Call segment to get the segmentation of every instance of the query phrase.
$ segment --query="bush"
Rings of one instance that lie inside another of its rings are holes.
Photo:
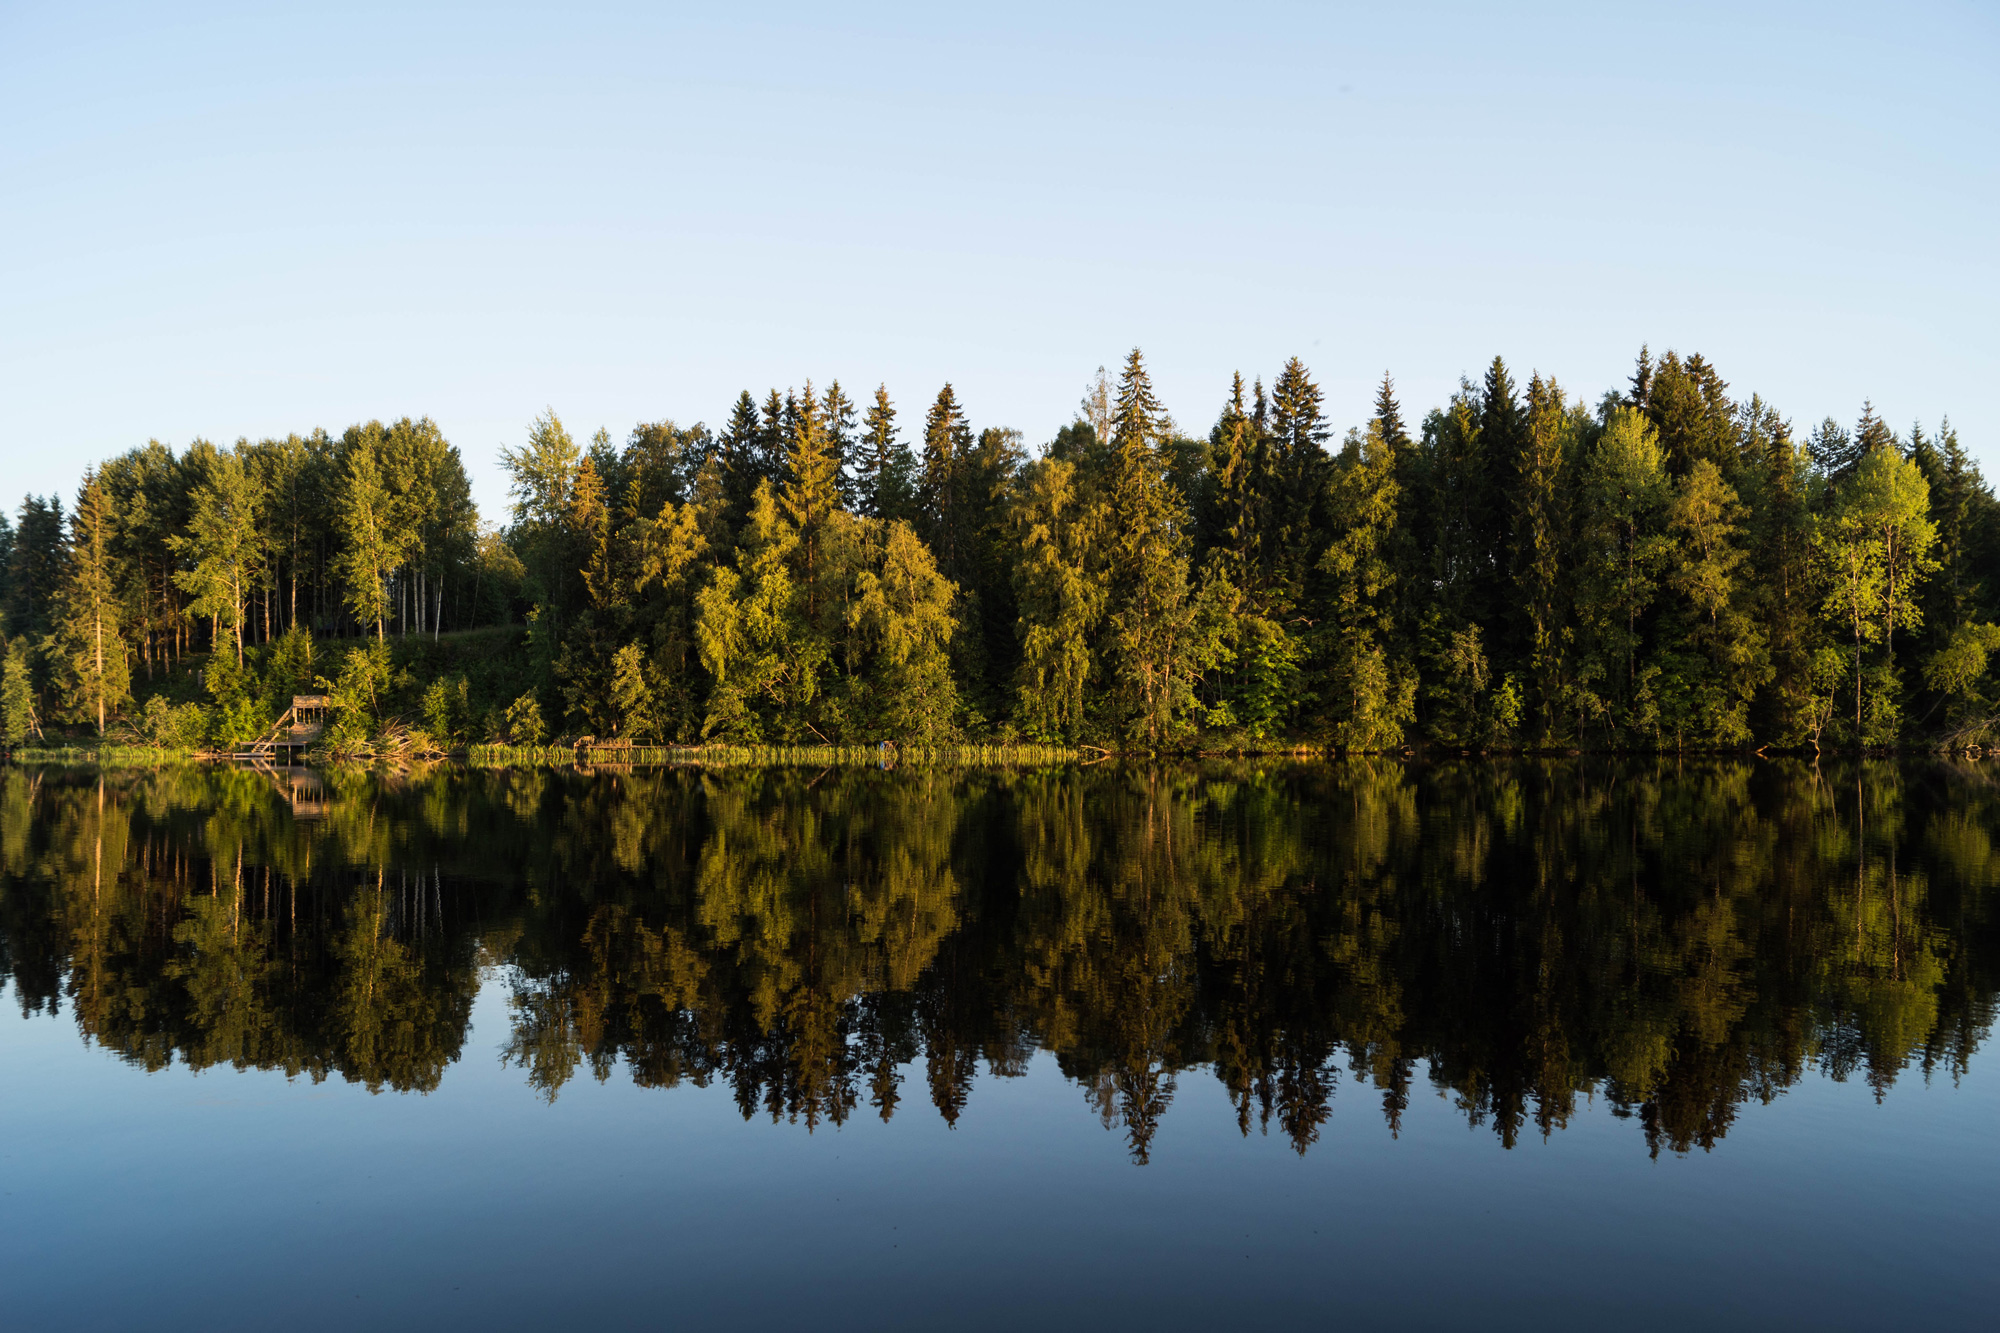
[[[208,729],[208,719],[203,708],[195,704],[172,705],[163,697],[156,695],[148,700],[137,720],[137,729],[149,744],[165,749],[191,749],[200,745]]]
[[[532,694],[523,694],[507,709],[504,720],[507,742],[513,745],[533,747],[541,744],[547,733],[539,706]]]

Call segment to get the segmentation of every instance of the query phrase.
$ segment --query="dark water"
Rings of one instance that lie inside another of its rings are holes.
[[[9,1329],[169,1327],[1248,1327],[1279,1317],[1380,1326],[1875,1327],[1921,1319],[1984,1325],[2000,1301],[2000,1082],[1986,1048],[2000,979],[2000,789],[1989,766],[1562,762],[969,770],[326,773],[0,771],[0,1323]]]

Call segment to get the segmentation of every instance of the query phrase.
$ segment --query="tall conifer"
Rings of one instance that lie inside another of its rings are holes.
[[[108,718],[130,699],[130,678],[126,644],[122,630],[113,547],[115,524],[108,498],[95,469],[86,472],[70,522],[69,557],[56,601],[55,630],[52,640],[56,685],[70,718],[92,721],[101,736]]]
[[[868,517],[886,520],[910,520],[915,496],[915,463],[906,444],[899,439],[895,421],[897,413],[884,384],[879,386],[865,416],[857,459],[857,508]]]

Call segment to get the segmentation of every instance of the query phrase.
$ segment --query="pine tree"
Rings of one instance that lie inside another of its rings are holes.
[[[92,720],[102,736],[109,716],[130,701],[130,676],[112,553],[115,525],[106,493],[94,469],[87,471],[71,519],[69,557],[56,600],[55,625],[51,642],[56,686],[67,716],[78,721]]]

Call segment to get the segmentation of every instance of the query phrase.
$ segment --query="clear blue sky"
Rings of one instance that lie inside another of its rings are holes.
[[[1497,352],[1591,400],[1624,379],[1641,342],[1709,355],[1738,393],[1761,392],[1800,426],[1874,402],[1898,429],[1948,413],[1991,473],[1999,473],[2000,8],[1989,4],[922,6],[77,5],[12,0],[0,12],[0,496],[73,488],[85,464],[153,437],[180,446],[429,413],[466,455],[484,511],[496,516],[505,491],[494,456],[550,404],[581,434],[663,417],[720,422],[736,392],[838,378],[859,398],[885,380],[910,424],[948,378],[979,425],[1017,425],[1037,444],[1069,418],[1090,372],[1140,344],[1182,426],[1206,430],[1236,369],[1268,378],[1289,354],[1306,358],[1340,427],[1363,421],[1372,384],[1390,369],[1414,418]]]

